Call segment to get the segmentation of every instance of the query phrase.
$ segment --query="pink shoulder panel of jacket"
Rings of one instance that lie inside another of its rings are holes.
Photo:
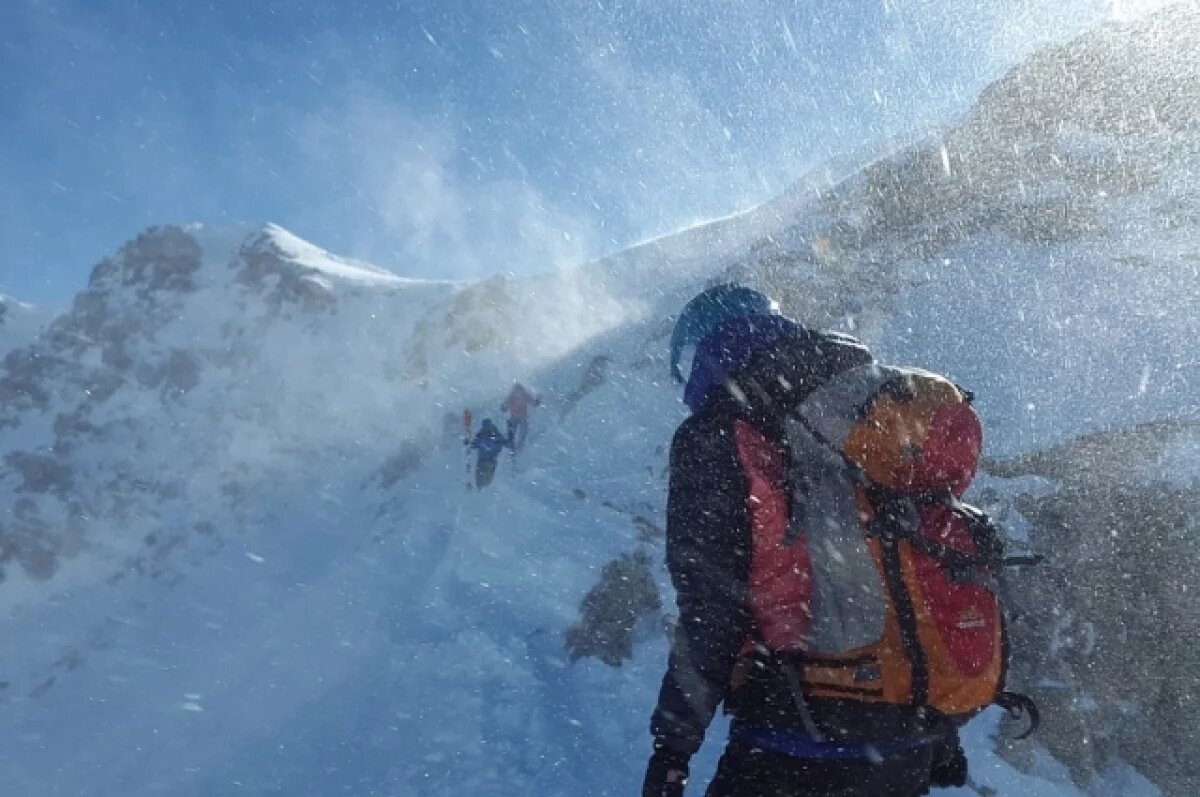
[[[803,534],[790,543],[786,540],[789,524],[789,503],[785,473],[785,454],[782,448],[768,439],[746,421],[735,422],[734,435],[739,462],[748,480],[747,508],[751,527],[752,552],[748,593],[749,607],[761,639],[770,649],[778,651],[797,651],[805,648],[805,636],[811,624],[812,571],[810,554]]]

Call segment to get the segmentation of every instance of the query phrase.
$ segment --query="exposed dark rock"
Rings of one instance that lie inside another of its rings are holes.
[[[1195,574],[1200,568],[1200,488],[1137,480],[1138,469],[1159,460],[1170,441],[1195,427],[1181,422],[1162,422],[1109,433],[1091,435],[1042,452],[989,465],[990,472],[1007,476],[1039,475],[1061,484],[1054,493],[1017,495],[1016,507],[1031,524],[1034,550],[1047,556],[1044,564],[1010,574],[1011,592],[1020,598],[1021,621],[1014,625],[1015,674],[1041,705],[1044,727],[1037,738],[1068,766],[1081,786],[1118,758],[1133,764],[1170,795],[1200,794],[1200,757],[1182,751],[1200,750],[1200,736],[1194,719],[1200,710],[1200,660],[1195,656],[1194,641],[1200,633],[1200,590],[1195,589]]]
[[[433,341],[433,335],[434,325],[428,320],[422,320],[417,325],[412,336],[406,344],[404,356],[405,363],[402,374],[408,378],[423,378],[427,376],[429,371],[429,364],[426,352]]]
[[[102,336],[102,331],[110,318],[105,293],[95,290],[85,290],[76,295],[70,315],[70,319],[73,331],[83,335],[93,340],[99,340]]]
[[[1063,444],[1021,456],[1003,460],[985,459],[981,466],[987,474],[1007,478],[1036,476],[1079,484],[1105,484],[1132,479],[1140,471],[1160,460],[1170,445],[1189,432],[1200,433],[1200,423],[1184,420],[1168,419],[1138,425],[1133,427],[1089,434]]]
[[[198,243],[180,227],[163,226],[150,228],[121,249],[116,259],[103,261],[94,268],[89,284],[91,288],[101,291],[111,290],[118,287],[133,288],[139,297],[147,298],[155,292],[166,291],[185,293],[194,290],[193,275],[201,265],[203,253]]]
[[[29,577],[38,580],[47,580],[53,576],[59,565],[59,560],[50,529],[48,525],[35,516],[26,516],[13,519],[6,523],[0,524],[0,566],[14,560]]]
[[[290,306],[296,306],[307,312],[314,313],[334,311],[336,302],[330,290],[314,277],[319,274],[316,270],[302,266],[287,259],[271,240],[269,235],[264,233],[243,246],[233,264],[238,269],[235,278],[237,282],[260,291],[268,305],[277,310]]]
[[[109,369],[91,371],[83,375],[79,380],[79,385],[82,389],[86,397],[85,404],[90,407],[100,405],[109,399],[120,388],[124,381],[120,373]]]
[[[62,438],[75,437],[94,434],[98,431],[96,426],[83,418],[80,413],[78,411],[68,414],[60,414],[55,418],[53,429],[55,435]]]
[[[616,668],[632,656],[635,629],[640,619],[657,614],[661,609],[661,598],[650,568],[651,559],[646,551],[640,549],[632,553],[624,554],[603,567],[598,583],[590,589],[581,602],[579,621],[565,632],[565,645],[572,662],[587,656],[595,657]]]
[[[1069,43],[1036,54],[983,91],[971,124],[994,135],[1043,137],[1067,126],[1080,126],[1112,136],[1138,135],[1195,130],[1200,123],[1200,63],[1194,55],[1200,51],[1200,10],[1192,3],[1179,3],[1128,25],[1115,25],[1095,30]]]
[[[184,395],[194,389],[199,384],[200,366],[194,354],[184,350],[174,349],[170,353],[163,367],[163,397]]]
[[[566,396],[560,412],[560,419],[565,418],[584,397],[605,383],[612,360],[608,355],[598,355],[593,357],[581,378],[579,386]]]
[[[132,366],[134,361],[122,343],[114,343],[107,346],[102,350],[101,359],[102,363],[110,368],[120,371],[126,370]]]
[[[1036,203],[1013,204],[999,219],[999,227],[1026,244],[1051,245],[1077,240],[1086,235],[1097,235],[1103,228],[1098,207],[1091,200],[1073,193],[1069,196]]]
[[[456,294],[446,315],[446,344],[473,353],[502,345],[511,339],[514,327],[515,305],[507,289],[507,281],[501,276],[496,276],[468,287]]]
[[[0,417],[1,422],[5,416],[15,416],[16,412],[27,407],[45,408],[49,400],[49,394],[46,377],[53,372],[57,364],[57,359],[46,356],[36,345],[9,352],[4,358],[3,369],[0,373],[0,410],[6,410]]]
[[[816,326],[833,326],[858,315],[854,303],[877,314],[888,311],[904,277],[903,261],[940,259],[969,237],[991,229],[1028,244],[1052,245],[1101,236],[1106,231],[1099,198],[1144,193],[1173,171],[1173,158],[1190,157],[1193,137],[1179,134],[1200,126],[1200,9],[1183,3],[1133,24],[1131,30],[1105,28],[1030,59],[983,93],[970,118],[945,134],[869,165],[856,176],[819,195],[818,206],[825,222],[796,236],[764,237],[730,273],[737,279],[766,288],[790,314]],[[1164,215],[1163,225],[1187,224],[1194,210],[1181,206]],[[835,291],[821,291],[821,284],[837,286]]]
[[[638,533],[639,540],[648,543],[653,543],[665,539],[665,530],[652,520],[642,515],[633,515],[632,522]]]
[[[74,477],[72,469],[54,456],[17,451],[9,454],[5,457],[5,462],[8,467],[21,477],[22,483],[18,490],[36,493],[51,493],[63,495],[73,487]]]
[[[376,476],[382,489],[390,489],[403,479],[415,472],[420,467],[425,457],[433,450],[432,442],[427,438],[423,437],[419,439],[409,439],[401,442],[395,454],[388,458],[380,468]]]

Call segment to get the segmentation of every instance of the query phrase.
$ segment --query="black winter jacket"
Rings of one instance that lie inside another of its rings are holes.
[[[783,675],[768,665],[744,668],[752,675],[735,690],[730,687],[747,641],[754,639],[754,624],[747,602],[753,540],[747,503],[750,485],[737,456],[734,428],[739,419],[752,425],[768,439],[783,447],[782,417],[820,384],[846,369],[871,362],[871,355],[861,343],[844,336],[806,331],[788,343],[755,356],[733,375],[734,390],[722,389],[677,428],[670,451],[666,560],[677,593],[678,621],[668,666],[650,728],[658,744],[689,756],[699,748],[716,709],[723,701],[734,718],[759,727],[801,729],[795,698]],[[835,738],[851,739],[879,733],[878,738],[896,738],[917,733],[911,710],[877,709],[858,702],[814,701],[808,703],[822,729]]]

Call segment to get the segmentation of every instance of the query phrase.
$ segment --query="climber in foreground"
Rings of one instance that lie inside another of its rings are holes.
[[[470,442],[470,447],[478,452],[475,473],[475,485],[477,489],[481,489],[491,484],[496,470],[498,457],[505,448],[511,448],[511,441],[504,435],[500,431],[490,419],[483,419],[480,430]]]
[[[510,445],[514,453],[522,449],[528,434],[528,420],[530,411],[532,407],[540,406],[541,400],[517,381],[500,407],[501,411],[508,413],[507,431]]]
[[[671,369],[680,379],[683,350],[696,347],[683,398],[693,414],[678,427],[671,446],[666,558],[677,595],[679,616],[668,667],[651,724],[653,752],[645,775],[643,797],[682,796],[690,764],[719,703],[732,718],[728,743],[707,793],[709,797],[912,796],[966,783],[967,763],[956,728],[988,704],[1003,701],[1002,612],[993,586],[1000,545],[986,517],[957,500],[973,477],[981,447],[981,429],[967,393],[934,373],[878,365],[864,345],[844,335],[813,331],[779,314],[771,299],[748,288],[722,284],[699,295],[681,312],[671,344]]]

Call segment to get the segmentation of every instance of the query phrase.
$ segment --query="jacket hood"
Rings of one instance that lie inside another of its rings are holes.
[[[734,284],[721,284],[705,290],[689,301],[680,314],[675,326],[670,343],[670,364],[672,373],[679,383],[684,381],[680,365],[682,352],[685,347],[697,344],[724,323],[734,318],[774,314],[778,312],[778,307],[769,297],[754,289]]]
[[[699,412],[712,399],[716,388],[724,388],[732,376],[758,352],[778,345],[787,339],[806,333],[806,329],[796,322],[781,315],[751,315],[726,321],[701,340],[697,346],[689,378],[684,391],[684,400],[693,413]]]

